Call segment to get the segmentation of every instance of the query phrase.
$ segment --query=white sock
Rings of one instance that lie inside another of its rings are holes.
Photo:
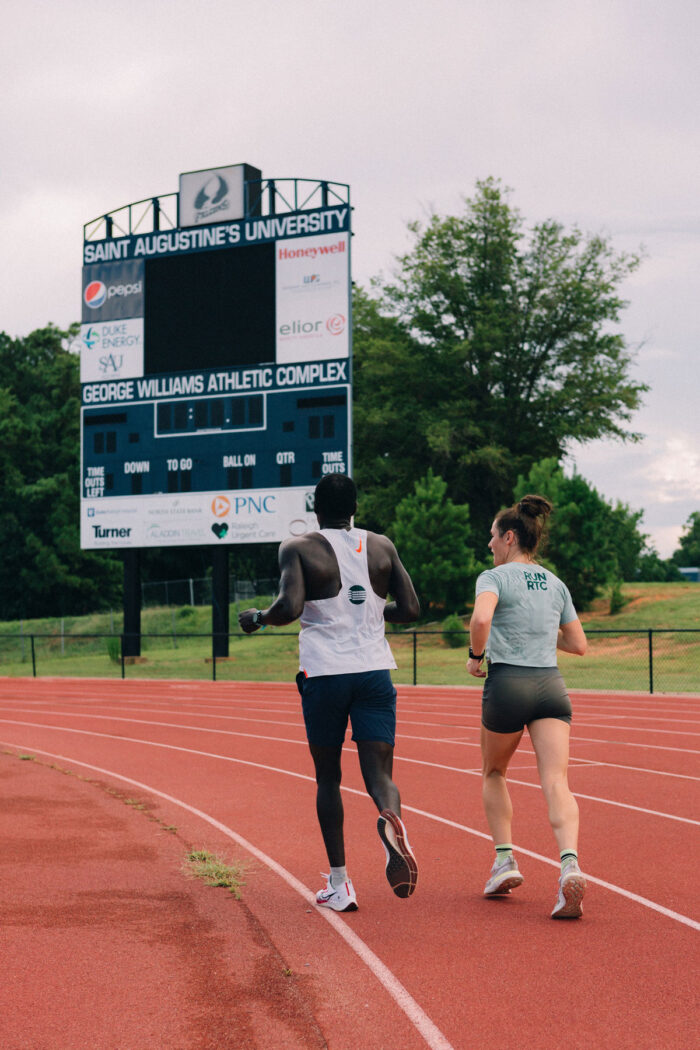
[[[331,885],[334,889],[339,887],[343,882],[347,881],[347,873],[346,866],[340,866],[336,867],[330,866],[330,881]]]

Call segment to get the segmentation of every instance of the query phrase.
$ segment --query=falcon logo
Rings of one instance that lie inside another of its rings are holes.
[[[222,176],[216,174],[211,177],[198,192],[194,202],[194,207],[199,210],[204,208],[209,205],[218,205],[228,193],[228,184]]]
[[[357,605],[364,603],[366,599],[366,590],[360,585],[354,585],[349,588],[348,596],[349,600],[352,604]]]

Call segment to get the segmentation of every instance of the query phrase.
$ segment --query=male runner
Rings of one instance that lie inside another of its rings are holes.
[[[419,616],[419,604],[413,585],[391,541],[385,536],[354,528],[351,522],[357,506],[356,484],[345,474],[327,474],[315,489],[315,510],[321,531],[283,541],[278,552],[281,575],[279,596],[267,610],[249,609],[239,614],[240,627],[248,634],[268,625],[283,626],[300,617],[300,671],[297,677],[309,745],[315,766],[317,786],[317,813],[330,866],[326,887],[317,893],[317,904],[340,912],[357,910],[357,897],[346,870],[343,828],[344,815],[340,789],[342,747],[349,717],[365,784],[380,813],[377,826],[386,854],[386,876],[396,896],[409,897],[416,887],[417,867],[401,818],[400,793],[391,779],[396,719],[396,693],[389,671],[397,667],[384,634],[384,622],[413,622]],[[387,604],[387,593],[394,599]]]

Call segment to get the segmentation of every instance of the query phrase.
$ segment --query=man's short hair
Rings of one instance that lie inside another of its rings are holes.
[[[357,490],[354,482],[347,474],[328,474],[316,485],[314,509],[316,513],[328,518],[341,519],[350,518],[355,513],[357,501]]]

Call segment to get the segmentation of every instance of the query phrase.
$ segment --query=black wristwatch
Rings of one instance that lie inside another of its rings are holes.
[[[252,618],[252,624],[260,629],[264,629],[265,626],[262,621],[263,612],[257,609]]]
[[[470,645],[469,650],[469,658],[474,659],[480,661],[484,658],[484,652],[481,654],[475,654]]]

